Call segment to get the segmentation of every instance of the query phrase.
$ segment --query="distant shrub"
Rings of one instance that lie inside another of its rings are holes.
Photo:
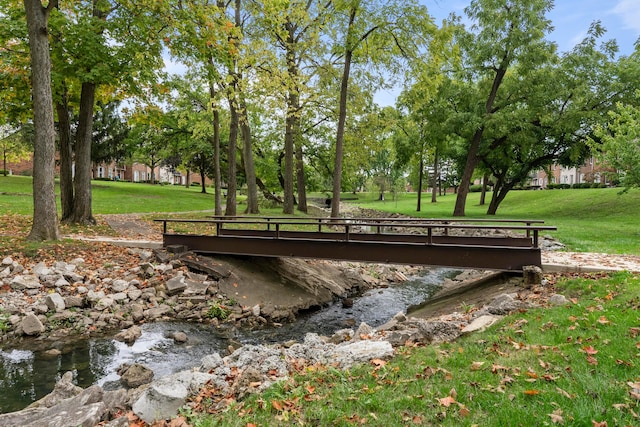
[[[198,182],[194,182],[196,181],[192,182],[191,181],[190,186],[198,186],[202,185]]]
[[[572,185],[572,188],[577,189],[579,189],[592,188],[592,187],[591,183],[576,183]]]

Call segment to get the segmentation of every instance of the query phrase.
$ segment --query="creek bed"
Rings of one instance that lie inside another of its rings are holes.
[[[340,301],[316,311],[299,314],[297,321],[277,327],[271,326],[258,329],[239,329],[181,322],[162,322],[142,325],[143,334],[132,346],[109,338],[95,338],[74,342],[67,345],[59,356],[49,357],[43,352],[26,349],[0,350],[0,413],[17,411],[48,394],[64,372],[73,371],[75,383],[84,388],[96,383],[107,389],[120,388],[119,377],[116,372],[123,363],[141,363],[153,370],[156,378],[199,365],[201,358],[212,353],[226,354],[229,344],[268,344],[293,340],[301,341],[306,333],[311,332],[329,336],[339,329],[350,328],[356,329],[362,321],[373,327],[379,326],[401,311],[406,312],[407,307],[425,302],[438,290],[445,277],[454,277],[459,271],[448,269],[425,270],[422,276],[412,278],[404,283],[373,289],[354,299],[351,307],[345,308]],[[176,331],[186,332],[188,343],[178,344],[167,336]]]

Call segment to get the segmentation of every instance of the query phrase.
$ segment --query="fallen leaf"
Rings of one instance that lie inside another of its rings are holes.
[[[372,361],[371,359],[371,364],[375,366],[375,370],[377,370],[383,367],[387,364],[387,362],[381,359],[373,359]]]
[[[284,408],[283,404],[282,403],[275,400],[272,400],[271,403],[274,408],[278,411],[282,411]]]
[[[494,374],[499,372],[500,371],[508,371],[508,368],[504,366],[495,364],[494,365],[493,363],[491,372],[494,373]]]
[[[442,406],[446,406],[444,407],[449,407],[451,404],[456,403],[455,399],[451,396],[446,396],[448,397],[440,398],[438,400]]]
[[[556,391],[565,397],[569,399],[573,399],[573,397],[566,391],[558,387],[556,387]]]
[[[598,353],[598,351],[592,346],[585,346],[584,348],[583,346],[583,350],[586,354],[590,355],[594,355]]]
[[[592,427],[608,427],[608,425],[606,421],[600,422],[598,422],[594,420],[592,420]]]
[[[470,411],[466,406],[462,405],[460,406],[459,415],[464,418],[470,415]]]
[[[548,414],[554,424],[564,424],[564,419],[562,416],[563,411],[560,409],[556,409],[553,413],[549,414]]]
[[[471,369],[471,371],[476,371],[481,369],[485,362],[472,362]]]
[[[598,363],[597,359],[592,356],[588,355],[590,356],[587,356],[587,362],[592,365],[597,365]]]
[[[529,396],[541,394],[539,390],[532,389],[528,389],[530,390],[525,390],[524,393],[526,395],[531,395]]]

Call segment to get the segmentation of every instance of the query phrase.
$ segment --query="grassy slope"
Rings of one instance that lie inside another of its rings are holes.
[[[138,213],[157,212],[176,212],[202,210],[212,210],[214,206],[213,189],[208,189],[209,194],[202,194],[200,186],[187,188],[183,186],[166,186],[135,183],[104,181],[94,181],[92,185],[93,209],[94,214]],[[0,177],[0,212],[28,215],[33,212],[31,177],[10,176],[12,177]],[[56,185],[57,196],[59,197],[59,189]]]
[[[640,191],[636,190],[620,195],[618,189],[579,189],[575,190],[514,191],[509,194],[497,212],[496,218],[529,219],[543,219],[547,225],[557,226],[558,231],[551,234],[567,245],[569,250],[591,252],[640,254]],[[440,196],[437,203],[432,204],[429,197],[423,199],[421,213],[416,212],[416,194],[402,194],[397,201],[377,201],[375,195],[362,196],[356,203],[362,207],[423,217],[450,217],[455,203],[455,195]],[[471,193],[467,202],[467,218],[486,218],[486,206],[479,206],[479,193]]]

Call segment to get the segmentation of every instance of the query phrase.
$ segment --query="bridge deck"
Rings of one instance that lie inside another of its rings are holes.
[[[530,220],[466,220],[474,224],[450,219],[431,219],[421,220],[401,218],[368,219],[352,218],[333,220],[326,218],[273,218],[236,217],[198,220],[163,219],[163,245],[184,245],[193,251],[201,253],[279,257],[296,257],[423,265],[515,271],[520,271],[527,265],[541,265],[541,254],[538,245],[538,232],[551,231],[557,228],[540,225],[541,221]],[[194,227],[199,230],[179,233],[168,229],[170,223],[175,228]]]

